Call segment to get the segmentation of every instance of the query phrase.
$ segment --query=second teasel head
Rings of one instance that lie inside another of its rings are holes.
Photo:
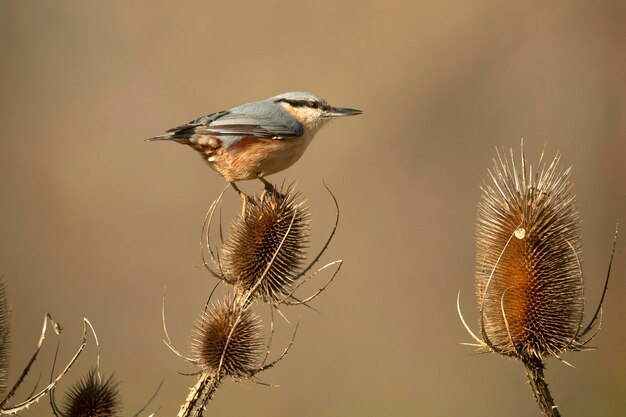
[[[499,154],[482,189],[482,196],[478,208],[476,235],[476,288],[483,341],[488,348],[499,353],[520,358],[532,357],[557,356],[564,351],[580,348],[578,341],[581,330],[584,302],[581,259],[580,221],[570,180],[570,169],[561,170],[559,154],[549,164],[541,158],[537,171],[527,165],[522,151],[521,162],[517,163],[512,152],[509,159]]]
[[[213,302],[209,308],[200,315],[194,327],[191,349],[191,359],[206,373],[245,379],[251,377],[259,368],[259,357],[262,350],[264,337],[263,330],[260,318],[248,308],[240,303],[235,297],[227,296],[224,300]]]

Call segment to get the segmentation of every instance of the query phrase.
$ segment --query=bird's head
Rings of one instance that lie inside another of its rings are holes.
[[[304,125],[306,129],[315,132],[329,121],[335,118],[340,117],[357,115],[363,112],[356,109],[331,106],[323,99],[313,94],[305,92],[287,92],[267,99],[279,104],[295,117],[298,121]]]

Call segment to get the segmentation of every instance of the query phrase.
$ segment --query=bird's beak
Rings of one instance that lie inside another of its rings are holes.
[[[334,107],[326,111],[324,115],[327,117],[340,117],[358,115],[362,113],[362,111],[357,109],[347,108]]]

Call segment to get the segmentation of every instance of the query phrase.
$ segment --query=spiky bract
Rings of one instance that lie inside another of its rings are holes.
[[[259,316],[237,302],[234,297],[227,297],[225,300],[214,302],[209,309],[201,314],[194,327],[191,352],[193,360],[202,368],[204,372],[236,378],[247,378],[253,375],[258,368],[258,360],[263,344],[263,330]]]
[[[111,417],[120,415],[121,411],[121,401],[117,382],[113,380],[113,374],[106,381],[99,377],[96,369],[91,369],[84,379],[81,379],[68,393],[65,401],[63,417]]]
[[[237,286],[240,292],[249,292],[267,302],[281,302],[290,294],[300,275],[302,265],[305,259],[310,230],[309,221],[310,214],[303,201],[299,200],[299,193],[295,193],[291,187],[285,193],[271,192],[262,197],[252,197],[245,218],[239,217],[233,223],[224,245],[221,269],[227,282]]]
[[[499,154],[489,175],[490,179],[483,188],[482,199],[478,206],[476,270],[478,301],[481,312],[481,325],[484,341],[493,351],[517,357],[541,357],[545,355],[555,355],[577,347],[576,339],[581,327],[583,308],[582,272],[580,262],[580,223],[569,179],[570,169],[562,171],[559,166],[559,154],[548,166],[541,157],[538,172],[527,166],[522,149],[521,166],[517,166],[512,152],[509,160]]]

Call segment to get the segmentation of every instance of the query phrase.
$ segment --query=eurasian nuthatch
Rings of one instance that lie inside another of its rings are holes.
[[[279,172],[293,165],[302,155],[318,130],[333,118],[361,114],[360,110],[329,106],[326,101],[310,93],[302,92],[289,92],[265,99],[240,105],[229,110],[222,111],[200,117],[186,124],[168,130],[166,135],[154,137],[147,140],[170,140],[191,146],[199,152],[212,168],[224,177],[239,194],[244,201],[244,214],[247,197],[234,183],[242,180],[259,179],[264,183],[266,191],[273,190],[272,185],[262,177]]]

